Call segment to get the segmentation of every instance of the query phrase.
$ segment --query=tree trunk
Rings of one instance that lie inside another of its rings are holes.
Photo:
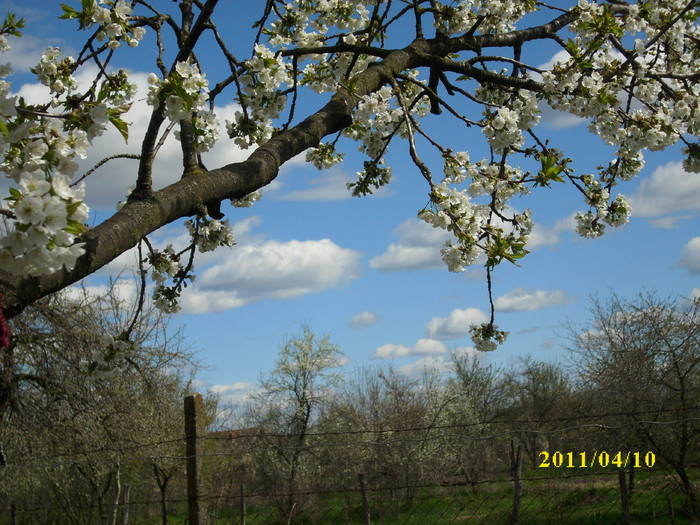
[[[685,467],[681,465],[681,466],[674,467],[681,481],[682,488],[685,496],[686,496],[686,504],[688,515],[692,518],[700,518],[700,509],[693,485],[688,476]]]

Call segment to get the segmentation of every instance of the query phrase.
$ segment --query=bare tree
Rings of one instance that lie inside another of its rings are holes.
[[[647,447],[673,469],[686,499],[688,512],[695,517],[700,515],[696,490],[688,472],[688,465],[700,457],[697,445],[700,435],[698,412],[700,405],[700,302],[660,297],[652,292],[645,292],[629,301],[614,294],[606,301],[594,299],[591,306],[591,322],[585,327],[570,327],[571,351],[580,376],[596,406],[624,414],[632,429],[631,434],[620,437],[629,443]]]

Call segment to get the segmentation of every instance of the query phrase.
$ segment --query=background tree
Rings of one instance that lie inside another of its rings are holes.
[[[4,508],[14,503],[18,510],[39,508],[22,514],[23,523],[89,523],[114,524],[125,500],[127,487],[142,500],[155,489],[154,472],[159,481],[183,471],[183,461],[170,459],[182,455],[183,416],[182,400],[197,364],[184,344],[182,334],[169,329],[166,318],[153,308],[147,308],[134,318],[131,305],[119,296],[118,287],[112,286],[102,297],[78,290],[56,294],[36,303],[12,321],[15,337],[3,350],[3,393],[0,438],[4,451],[4,468],[0,469],[0,492]],[[131,342],[127,352],[120,337],[128,331]],[[167,479],[161,488],[164,502]],[[165,520],[166,510],[163,502],[162,512]]]
[[[275,369],[260,379],[260,389],[251,394],[249,409],[244,426],[254,428],[259,434],[259,438],[255,440],[253,453],[265,488],[288,495],[279,503],[283,518],[287,520],[301,509],[303,501],[296,493],[300,488],[317,480],[320,473],[320,467],[313,448],[313,436],[308,436],[323,406],[330,398],[333,388],[337,387],[342,377],[338,368],[341,364],[342,353],[339,347],[331,342],[329,336],[318,336],[306,325],[300,334],[284,342],[280,347]]]
[[[451,392],[453,400],[449,407],[450,412],[450,421],[457,426],[455,430],[460,436],[472,437],[471,446],[464,446],[462,440],[458,438],[451,442],[457,458],[455,463],[460,465],[459,474],[463,476],[471,483],[474,491],[478,490],[478,481],[493,474],[503,460],[503,444],[486,437],[502,432],[501,426],[494,421],[502,417],[509,406],[508,388],[509,378],[501,367],[491,364],[486,364],[475,355],[466,353],[453,353],[452,357],[453,373],[447,377],[447,387]]]
[[[231,52],[226,22],[217,18],[217,0],[186,0],[157,7],[146,1],[64,4],[62,17],[86,32],[86,44],[74,59],[51,47],[33,71],[52,94],[49,100],[23,100],[11,95],[8,83],[1,84],[0,125],[4,169],[15,185],[2,212],[10,227],[0,243],[0,258],[6,310],[11,317],[39,298],[86,277],[142,241],[148,247],[145,262],[156,275],[155,299],[162,308],[172,312],[185,285],[192,277],[194,252],[234,242],[220,206],[228,199],[245,206],[260,196],[256,192],[274,180],[282,163],[311,148],[307,158],[320,167],[331,166],[343,157],[334,149],[339,136],[323,143],[322,138],[338,133],[356,142],[368,160],[350,191],[358,197],[388,183],[392,172],[384,159],[389,144],[403,138],[409,155],[426,184],[429,202],[418,216],[453,235],[441,252],[450,271],[460,271],[478,260],[484,260],[488,275],[502,261],[516,262],[524,256],[533,222],[530,211],[517,212],[508,202],[515,196],[566,181],[583,196],[584,210],[577,214],[578,232],[589,238],[626,222],[631,208],[615,187],[640,172],[644,152],[683,142],[687,171],[699,171],[697,58],[699,54],[696,2],[579,2],[560,7],[532,0],[518,0],[502,4],[478,0],[453,4],[434,0],[325,2],[271,0],[262,5],[253,55],[245,61]],[[119,211],[93,228],[85,227],[87,212],[73,162],[109,124],[128,136],[127,111],[135,90],[126,72],[112,70],[113,57],[142,49],[145,33],[155,35],[149,102],[153,109],[145,136],[129,138],[141,143],[133,190]],[[592,132],[617,149],[615,158],[595,173],[575,174],[565,153],[554,148],[538,130],[540,103],[589,119]],[[229,138],[241,147],[256,146],[247,161],[206,169],[206,153],[216,139],[214,110],[221,101],[235,98],[242,108],[227,126]],[[162,138],[174,126],[179,128],[183,169],[180,181],[163,188],[153,187],[153,164]],[[481,131],[491,151],[484,160],[472,160],[462,141],[440,141],[431,136],[428,121],[453,118],[456,125]],[[147,234],[184,217],[192,241],[183,248],[159,250],[145,241]],[[490,350],[507,335],[495,327],[493,318],[471,330],[479,349]],[[331,94],[329,101],[315,113],[298,118],[301,97],[309,90]],[[531,63],[534,48],[568,56],[545,72]],[[23,22],[10,15],[0,29],[2,49],[23,29]],[[85,89],[74,78],[79,70],[93,64],[99,73]],[[225,69],[209,69],[218,61]]]
[[[512,420],[511,425],[530,459],[533,470],[539,464],[538,455],[541,451],[553,452],[559,449],[558,445],[562,442],[563,436],[555,430],[571,425],[566,419],[571,415],[572,386],[568,375],[559,366],[525,357],[518,367],[508,373],[506,392],[508,403],[508,419]]]
[[[613,294],[608,301],[592,300],[591,322],[583,328],[571,327],[571,350],[576,368],[594,407],[605,407],[605,411],[625,414],[629,424],[622,434],[612,435],[631,450],[642,447],[648,448],[674,470],[687,502],[687,509],[691,516],[700,517],[696,490],[688,472],[688,467],[700,458],[698,412],[700,405],[700,302],[661,297],[651,292],[646,292],[629,301]],[[613,420],[616,424],[621,416],[617,415]]]

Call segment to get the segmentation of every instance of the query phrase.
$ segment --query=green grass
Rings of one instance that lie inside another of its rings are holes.
[[[475,523],[490,524],[508,524],[512,510],[513,484],[506,482],[479,485],[476,492],[469,487],[418,489],[408,505],[406,491],[396,490],[393,495],[387,491],[369,491],[372,525],[414,525]],[[589,525],[623,523],[618,477],[608,470],[592,477],[573,478],[555,475],[551,479],[523,480],[520,520],[520,525]],[[665,476],[640,470],[636,472],[635,486],[631,501],[631,520],[636,525],[671,523],[668,495],[669,494],[676,524],[692,523],[683,513],[683,497],[675,492]],[[321,525],[364,524],[360,493],[348,493],[316,498],[300,504],[300,511],[291,523],[299,525]],[[251,499],[247,504],[247,525],[272,525],[287,524],[287,519],[269,502]],[[234,506],[219,511],[217,525],[240,524],[240,507]],[[177,525],[185,523],[185,513],[171,517],[170,524]]]

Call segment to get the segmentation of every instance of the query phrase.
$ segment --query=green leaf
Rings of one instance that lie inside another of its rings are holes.
[[[9,188],[10,196],[6,200],[18,201],[22,199],[22,194],[18,189],[11,187]]]
[[[66,4],[61,4],[61,7],[63,11],[63,15],[60,16],[59,19],[74,19],[79,17],[79,13],[77,10],[70,6]]]
[[[110,113],[109,118],[110,122],[113,124],[120,133],[124,139],[127,144],[128,142],[128,123],[123,120],[116,115]]]
[[[73,215],[82,204],[82,201],[72,201],[66,205],[66,207],[68,215]]]
[[[72,219],[68,219],[67,225],[63,230],[73,235],[80,235],[86,232],[88,228],[82,223],[78,221]]]

